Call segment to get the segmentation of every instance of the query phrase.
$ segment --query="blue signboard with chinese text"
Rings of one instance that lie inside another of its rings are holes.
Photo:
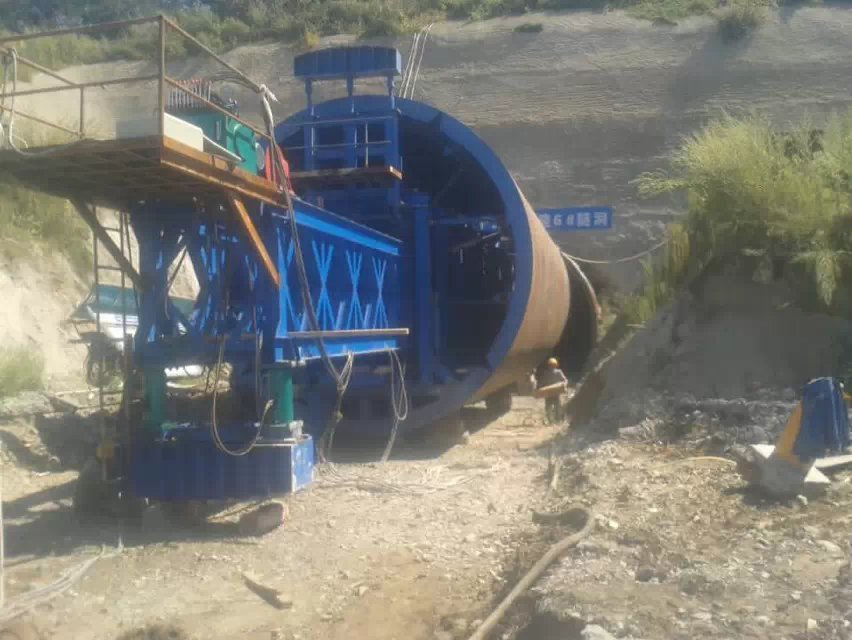
[[[549,231],[594,230],[610,230],[613,225],[613,208],[606,206],[590,206],[586,207],[575,207],[544,209],[537,210],[537,214],[544,227]]]

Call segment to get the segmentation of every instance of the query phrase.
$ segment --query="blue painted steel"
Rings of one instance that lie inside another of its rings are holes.
[[[485,216],[453,216],[455,217],[438,219],[434,220],[434,225],[449,226],[464,226],[476,229],[483,232],[490,233],[494,233],[500,229],[500,225],[492,218]]]
[[[396,256],[402,255],[402,242],[394,237],[379,232],[371,228],[307,203],[295,200],[297,225],[301,228],[308,229],[349,242],[356,246],[363,246],[381,253]]]
[[[306,53],[294,58],[294,75],[304,80],[307,105],[302,125],[303,169],[307,171],[376,166],[400,167],[396,105],[396,99],[393,92],[393,78],[401,73],[401,56],[395,48],[362,46],[357,47],[339,47]],[[343,114],[330,120],[317,118],[312,99],[313,91],[312,84],[316,81],[341,79],[346,81],[348,107]],[[365,77],[382,77],[386,79],[387,95],[380,109],[366,118],[364,113],[356,113],[354,92],[356,79]],[[386,197],[388,202],[394,204],[399,200],[399,187],[392,187]],[[309,200],[316,201],[316,194],[308,193],[304,196]],[[338,212],[346,213],[345,209],[337,208]]]
[[[538,218],[546,229],[555,231],[570,230],[607,230],[613,227],[613,208],[606,206],[599,207],[577,207],[542,209],[537,210]]]
[[[277,290],[232,221],[201,215],[195,210],[155,202],[135,208],[129,216],[139,243],[139,264],[146,286],[139,294],[139,327],[135,342],[135,362],[151,376],[174,364],[215,364],[224,339],[224,360],[233,366],[232,387],[253,397],[256,353],[259,345],[262,369],[282,363],[305,362],[298,376],[319,379],[318,388],[334,387],[316,361],[319,355],[315,341],[290,337],[290,332],[310,330],[294,262],[290,222],[284,210],[247,202],[250,213],[283,281]],[[233,457],[215,448],[207,424],[191,423],[162,435],[163,423],[137,433],[128,455],[128,485],[134,495],[160,500],[206,500],[259,498],[296,489],[309,481],[314,460],[311,440],[292,444],[268,441],[245,456]],[[396,328],[401,317],[400,268],[403,251],[400,240],[296,199],[295,211],[311,295],[322,330]],[[170,271],[184,250],[201,287],[193,309],[180,311],[169,298]],[[326,349],[333,358],[355,353],[369,361],[370,354],[398,348],[403,338],[369,336],[326,340]],[[235,449],[249,440],[256,427],[221,420],[227,446]]]
[[[416,342],[416,355],[420,381],[427,383],[433,383],[434,333],[432,284],[432,241],[430,227],[431,212],[428,198],[424,196],[412,198],[412,204],[414,211],[414,289],[415,303],[413,328]]]
[[[463,377],[452,373],[453,363],[447,359],[448,348],[447,339],[451,326],[447,305],[449,293],[442,278],[452,277],[446,255],[439,249],[435,250],[435,286],[433,350],[433,380],[409,381],[410,396],[431,394],[437,399],[412,410],[402,429],[415,429],[456,411],[472,399],[501,365],[515,340],[526,311],[531,289],[533,264],[532,239],[524,201],[511,175],[493,151],[469,128],[445,113],[425,103],[398,98],[395,105],[398,115],[400,162],[404,174],[401,200],[404,204],[409,195],[404,190],[412,158],[405,159],[406,132],[420,127],[437,148],[431,152],[436,174],[442,163],[451,162],[454,156],[463,155],[495,193],[494,212],[487,208],[469,212],[473,215],[448,217],[446,227],[434,210],[432,214],[435,247],[446,247],[451,240],[447,230],[455,226],[457,218],[470,217],[468,223],[476,225],[500,215],[504,229],[511,234],[516,251],[512,263],[513,284],[501,305],[503,319],[478,363],[466,365]],[[347,118],[367,118],[388,115],[388,97],[380,95],[359,95],[316,104],[310,102],[307,108],[276,125],[275,136],[286,152],[288,146],[303,144],[305,124]],[[359,215],[360,196],[323,193],[323,200],[326,206],[347,215]],[[291,153],[288,158],[294,171],[306,170],[307,159]],[[409,238],[412,232],[403,218],[399,232],[391,232],[401,238]],[[412,295],[403,298],[414,302]]]
[[[259,207],[256,211],[258,228],[282,278],[282,287],[277,291],[234,226],[206,221],[191,211],[159,206],[141,207],[130,214],[139,243],[140,273],[150,287],[140,294],[139,329],[135,346],[137,362],[143,367],[169,367],[179,363],[210,363],[218,353],[218,341],[227,336],[225,359],[229,362],[254,362],[255,341],[243,339],[259,333],[267,351],[265,364],[318,357],[315,343],[289,340],[288,332],[311,330],[302,303],[300,286],[294,263],[290,226],[283,212],[272,207]],[[296,199],[296,217],[315,310],[322,330],[394,328],[400,326],[400,266],[402,243],[395,238]],[[167,268],[184,248],[201,287],[193,311],[187,317],[171,302],[164,304],[168,283]],[[369,336],[329,342],[331,355],[372,352],[399,346],[399,337],[376,339]]]
[[[364,331],[366,335],[325,339],[326,350],[336,359],[356,353],[356,367],[342,409],[346,421],[385,431],[389,426],[388,349],[397,349],[407,367],[412,408],[403,430],[423,426],[514,382],[514,374],[530,368],[547,344],[535,343],[535,335],[553,335],[568,311],[564,302],[543,331],[526,317],[533,291],[533,264],[539,270],[536,281],[564,282],[564,274],[546,271],[551,262],[535,255],[534,235],[548,243],[546,258],[558,254],[497,155],[466,126],[428,105],[394,97],[392,81],[402,64],[394,49],[358,47],[306,54],[295,59],[295,72],[305,83],[308,108],[276,127],[276,139],[283,146],[299,189],[298,171],[392,166],[403,171],[403,181],[367,182],[363,172],[345,172],[345,177],[322,185],[317,173],[293,204],[309,287],[321,331]],[[241,378],[236,390],[254,391],[253,365],[259,344],[262,367],[301,362],[292,370],[297,391],[296,415],[311,433],[320,433],[337,398],[334,383],[319,364],[317,343],[296,334],[311,330],[304,307],[288,217],[278,208],[247,202],[249,212],[282,278],[277,290],[227,216],[151,203],[130,214],[140,245],[141,270],[148,286],[142,295],[136,357],[143,368],[158,368],[181,362],[214,363],[224,339],[224,356]],[[259,496],[286,483],[275,465],[307,469],[295,454],[262,447],[253,453],[258,470],[244,460],[232,460],[213,447],[206,425],[194,424],[134,443],[132,479],[139,494],[168,500]],[[181,315],[166,299],[170,265],[184,250],[202,287],[192,313]],[[347,96],[338,100],[313,104],[313,81],[345,80]],[[357,78],[379,75],[387,79],[387,95],[353,95]],[[255,426],[229,423],[221,426],[230,446],[246,442]],[[372,330],[411,326],[413,338],[369,335]],[[532,334],[535,352],[518,347],[519,333]],[[454,174],[466,176],[457,186]]]
[[[207,428],[183,426],[171,430],[163,438],[155,440],[138,439],[129,450],[129,489],[134,496],[163,501],[255,499],[290,493],[306,486],[312,481],[314,462],[314,445],[309,435],[296,440],[263,441],[245,456],[228,456],[219,451],[211,440]],[[235,449],[246,440],[242,437],[226,443]]]
[[[400,266],[402,243],[391,237],[298,200],[295,204],[296,218],[319,329],[327,331],[387,329],[401,326],[401,291]],[[291,340],[288,333],[310,330],[301,298],[299,281],[294,263],[294,248],[288,233],[282,227],[268,244],[273,250],[282,279],[279,295],[279,315],[275,341],[275,361],[307,360],[319,357],[318,347],[313,340]],[[378,339],[369,336],[363,338],[325,339],[329,354],[365,353],[397,348],[401,342],[397,336]]]
[[[850,429],[847,409],[840,383],[835,378],[823,377],[810,381],[805,387],[802,394],[802,412],[801,425],[793,446],[793,453],[803,460],[811,460],[825,456],[827,452],[836,452],[845,450],[850,444]]]
[[[312,80],[344,79],[350,77],[400,76],[402,66],[400,52],[392,47],[369,46],[358,46],[356,47],[339,47],[304,53],[294,58],[294,73],[297,78]]]

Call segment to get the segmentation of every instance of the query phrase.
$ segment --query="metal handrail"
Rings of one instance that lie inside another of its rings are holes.
[[[118,21],[58,29],[49,31],[17,34],[0,37],[0,44],[11,42],[16,42],[47,37],[53,37],[65,35],[78,35],[120,29],[135,25],[158,22],[164,16],[158,15]]]
[[[353,148],[372,146],[379,146],[391,144],[391,140],[379,140],[377,141],[349,142],[331,144],[320,144],[308,145],[290,146],[282,147],[282,150],[286,151],[290,151],[310,149],[318,149]]]
[[[15,109],[16,115],[84,138],[85,90],[112,85],[135,84],[156,81],[158,85],[158,112],[160,136],[164,133],[167,85],[188,94],[213,109],[223,113],[244,125],[267,142],[271,142],[271,138],[265,131],[193,92],[166,74],[166,41],[169,30],[173,31],[199,51],[211,58],[235,76],[217,79],[222,82],[231,82],[247,86],[257,92],[262,91],[262,86],[228,62],[167,17],[159,15],[148,17],[40,32],[17,34],[0,37],[0,53],[9,53],[12,43],[60,36],[89,34],[117,30],[144,24],[155,24],[159,26],[157,38],[157,73],[96,81],[76,82],[45,66],[16,53],[17,62],[63,83],[63,86],[35,88],[5,93],[6,98],[48,94],[63,91],[76,90],[80,92],[79,105],[79,126],[76,131],[63,126]]]

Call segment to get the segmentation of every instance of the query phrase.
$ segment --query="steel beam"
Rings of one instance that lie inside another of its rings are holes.
[[[268,252],[241,199],[232,192],[228,192],[228,199],[231,207],[236,214],[241,228],[245,233],[253,250],[277,289],[281,284],[280,276]]]
[[[122,253],[107,231],[100,223],[93,209],[83,202],[78,200],[71,200],[72,203],[81,217],[86,223],[110,255],[126,274],[137,288],[143,289],[143,281],[141,276]]]

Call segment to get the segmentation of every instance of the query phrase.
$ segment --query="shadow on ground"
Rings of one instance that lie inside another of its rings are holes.
[[[7,520],[5,524],[5,556],[13,561],[17,557],[35,555],[67,555],[83,547],[100,546],[115,547],[120,544],[126,547],[193,541],[212,541],[232,538],[231,542],[237,544],[241,542],[237,524],[232,522],[207,521],[197,525],[183,524],[170,521],[159,507],[150,507],[142,514],[133,518],[103,517],[81,519],[75,512],[67,499],[73,491],[73,481],[49,491],[31,495],[9,504],[17,514],[21,512],[27,504],[49,508],[29,512],[28,516]],[[34,505],[39,499],[43,500],[40,505]],[[56,497],[63,502],[55,502]]]
[[[77,480],[38,490],[5,503],[6,556],[13,562],[34,555],[65,555],[85,547],[101,546],[114,547],[120,543],[127,547],[195,541],[228,540],[238,545],[242,540],[236,523],[213,519],[192,524],[178,521],[161,506],[151,506],[133,516],[92,518],[81,518],[73,509],[72,502]],[[0,438],[22,467],[39,472],[77,469],[92,457],[100,426],[98,415],[38,417],[32,425],[18,425],[15,429],[0,427]],[[456,445],[464,446],[469,437],[506,415],[483,407],[470,407],[427,430],[401,435],[394,444],[391,459],[397,461],[433,460],[440,457]],[[388,441],[387,435],[367,437],[342,431],[335,434],[331,460],[338,463],[372,463],[380,460]],[[537,413],[533,409],[517,413],[522,426],[536,428]],[[542,455],[549,455],[550,441],[536,446]],[[37,450],[32,447],[39,437]]]

